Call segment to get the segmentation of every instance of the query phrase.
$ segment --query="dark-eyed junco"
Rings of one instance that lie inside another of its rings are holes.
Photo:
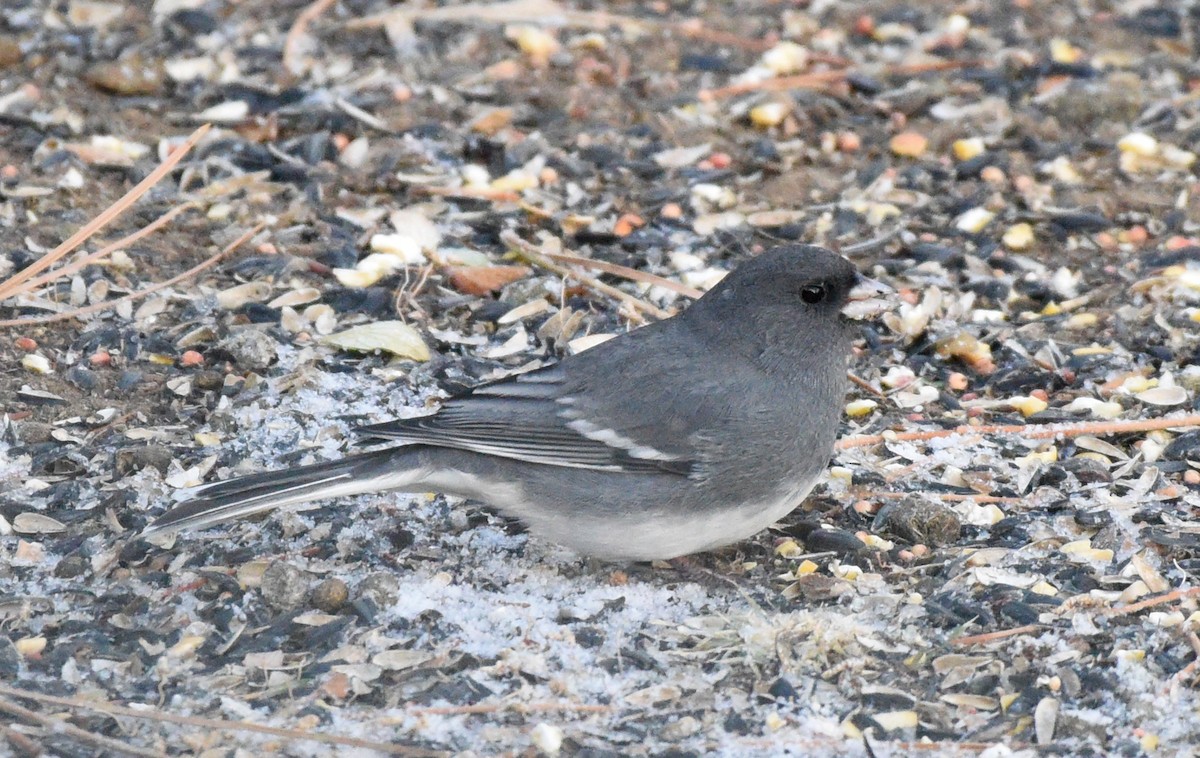
[[[818,246],[780,246],[742,264],[680,315],[639,328],[555,364],[486,384],[447,400],[436,414],[361,428],[367,438],[399,444],[335,461],[248,476],[207,486],[160,517],[142,534],[147,537],[223,522],[278,507],[332,497],[386,490],[437,491],[483,501],[525,522],[533,533],[585,554],[610,559],[666,559],[733,543],[759,531],[786,515],[804,499],[827,465],[839,425],[853,328],[847,317],[866,314],[886,288],[859,275],[848,260]]]

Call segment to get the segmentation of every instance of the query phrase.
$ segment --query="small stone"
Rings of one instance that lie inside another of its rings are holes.
[[[75,365],[67,370],[64,377],[69,383],[85,391],[90,392],[97,386],[98,380],[96,373],[80,365]]]
[[[872,526],[873,531],[888,531],[904,540],[917,544],[940,546],[954,543],[960,537],[962,526],[961,520],[957,513],[942,504],[915,497],[909,497],[897,503],[885,505],[876,516]]]
[[[243,329],[222,340],[217,347],[227,353],[239,368],[257,371],[264,370],[276,361],[278,344],[275,339],[264,332],[254,329]]]
[[[275,561],[268,566],[263,574],[260,589],[263,600],[268,606],[277,611],[286,611],[300,608],[308,595],[309,577],[304,571],[284,561]]]
[[[311,602],[314,607],[327,613],[334,613],[344,606],[348,599],[349,595],[348,587],[344,581],[334,576],[321,581],[312,591]]]
[[[20,440],[27,444],[38,444],[47,442],[51,440],[54,428],[51,424],[33,421],[26,421],[19,424],[17,428]]]
[[[0,35],[0,68],[11,66],[21,62],[23,55],[19,40],[13,36],[5,35]]]
[[[65,579],[75,578],[81,576],[92,567],[90,561],[84,556],[76,554],[65,556],[55,567],[53,573],[55,577]]]
[[[125,448],[118,451],[114,457],[114,466],[118,475],[123,476],[148,468],[153,468],[166,475],[174,456],[166,445],[148,444],[142,446]]]
[[[159,62],[145,60],[139,56],[135,55],[121,60],[96,63],[84,72],[84,78],[87,82],[103,90],[121,95],[152,95],[158,93],[163,83],[163,68]]]
[[[399,596],[399,583],[393,574],[379,572],[369,575],[357,586],[357,595],[362,598],[371,600],[377,608],[386,608],[395,604]]]
[[[1081,484],[1108,483],[1112,481],[1112,476],[1107,466],[1092,457],[1077,456],[1061,462],[1062,468],[1074,474]]]

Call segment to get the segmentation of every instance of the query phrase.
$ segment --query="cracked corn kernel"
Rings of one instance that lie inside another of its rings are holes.
[[[1011,250],[1019,251],[1028,249],[1032,244],[1034,240],[1033,228],[1030,224],[1022,222],[1010,226],[1005,232],[1002,237],[1002,241],[1005,246]]]
[[[1044,410],[1048,407],[1048,402],[1039,398],[1031,396],[1015,397],[1010,401],[1010,405],[1021,413],[1023,416],[1028,417]]]
[[[857,418],[869,415],[878,407],[877,401],[867,399],[857,400],[848,403],[845,407],[846,415],[853,418]]]
[[[976,157],[983,153],[986,148],[982,139],[977,137],[956,140],[951,147],[955,158],[961,161],[966,161]]]
[[[766,128],[779,125],[791,111],[790,106],[780,102],[769,102],[752,108],[749,113],[749,120],[756,126]]]
[[[889,146],[894,154],[905,157],[918,157],[924,153],[928,146],[928,138],[921,134],[909,131],[895,135],[890,141]]]
[[[1156,138],[1144,132],[1133,132],[1122,137],[1117,143],[1117,149],[1124,153],[1130,153],[1142,157],[1151,157],[1157,154],[1159,150],[1159,144]]]
[[[955,221],[955,228],[961,231],[969,233],[976,233],[980,232],[989,225],[994,218],[996,214],[982,207],[976,207],[968,210],[961,214]]]

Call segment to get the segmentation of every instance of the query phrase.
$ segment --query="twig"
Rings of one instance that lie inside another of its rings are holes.
[[[1175,682],[1186,682],[1200,676],[1200,657],[1197,657],[1185,667],[1177,672],[1172,678]]]
[[[846,79],[851,74],[856,72],[852,69],[839,69],[772,78],[760,81],[744,82],[714,89],[702,90],[697,94],[700,100],[709,101],[752,92],[769,91],[783,91],[793,89],[819,89]],[[979,61],[957,61],[947,60],[917,64],[889,67],[880,73],[881,76],[907,76],[979,65]]]
[[[285,71],[292,75],[298,75],[303,72],[298,68],[296,59],[299,54],[300,42],[306,34],[308,26],[317,18],[333,5],[334,0],[315,0],[299,14],[285,37],[282,61]]]
[[[998,744],[1003,744],[1008,755],[1010,751],[1026,749],[1027,744],[1007,741],[1003,743],[933,741],[912,742],[904,741],[882,741],[877,743],[886,745],[896,751],[896,755],[904,755],[916,752],[935,752],[941,755],[947,755],[960,752],[980,752],[996,749]],[[791,740],[791,747],[803,750],[802,754],[825,755],[835,755],[844,751],[845,742],[829,737],[812,736],[802,741]],[[735,745],[756,749],[756,753],[776,754],[780,751],[778,737],[737,737]]]
[[[494,189],[490,187],[463,186],[455,187],[445,187],[433,185],[409,185],[410,191],[451,198],[481,199],[497,202],[516,202],[520,201],[520,195],[512,190]]]
[[[385,719],[383,724],[399,723],[410,716],[451,715],[467,715],[490,714],[508,711],[522,713],[567,712],[590,713],[610,713],[614,707],[607,705],[564,702],[536,703],[514,703],[481,703],[459,706],[426,707],[407,710],[405,716]]]
[[[134,746],[106,737],[92,733],[59,719],[52,718],[23,707],[5,697],[0,697],[0,712],[4,712],[29,722],[35,723],[52,732],[60,732],[82,742],[107,750],[123,754],[148,758],[165,758],[165,754],[158,751]],[[36,700],[26,693],[0,685],[0,689],[4,694]]]
[[[886,393],[879,389],[872,386],[869,382],[853,373],[848,371],[847,375],[850,381],[855,385],[867,392],[881,398],[887,398]]]
[[[877,237],[848,245],[838,247],[838,252],[845,256],[857,255],[871,251],[884,245],[888,242],[897,237],[905,230],[905,226],[897,226],[892,229],[877,236]]]
[[[714,89],[699,90],[698,98],[704,102],[757,91],[781,91],[793,89],[814,89],[823,88],[831,84],[845,80],[851,71],[847,69],[841,69],[778,77],[760,81],[744,82]]]
[[[1024,499],[1017,497],[1010,497],[976,494],[954,493],[947,493],[925,490],[918,492],[883,492],[871,491],[858,493],[861,499],[898,499],[910,497],[918,494],[922,497],[932,497],[955,502],[962,501],[973,501],[977,503],[1015,503],[1020,502]]]
[[[558,262],[576,265],[611,274],[627,279],[661,287],[692,299],[699,299],[705,293],[701,291],[670,279],[609,262],[596,260],[570,254],[539,251],[540,255]]]
[[[358,738],[281,728],[241,721],[226,721],[193,716],[182,716],[154,710],[138,710],[102,701],[93,701],[72,697],[61,697],[19,690],[0,683],[0,695],[47,703],[65,707],[90,710],[113,715],[196,727],[205,729],[252,732],[294,740],[306,740],[327,744],[364,748],[392,754],[415,756],[441,755],[437,752],[403,745],[376,742]],[[155,752],[143,753],[157,758],[162,754]],[[65,726],[54,721],[56,727]]]
[[[264,228],[265,223],[261,223],[244,233],[223,249],[196,266],[174,277],[121,297],[65,312],[43,317],[15,319],[0,322],[0,327],[6,327],[57,322],[105,310],[122,302],[139,299],[178,282],[189,278],[212,266],[237,248]]]
[[[1042,625],[1034,624],[993,632],[961,637],[950,640],[950,644],[957,647],[963,647],[984,644],[1001,639],[1032,633],[1043,629]]]
[[[1185,683],[1200,677],[1200,637],[1195,632],[1187,631],[1185,636],[1195,656],[1192,662],[1172,676],[1172,681]]]
[[[1104,609],[1103,614],[1108,615],[1124,615],[1136,613],[1148,608],[1193,597],[1200,596],[1200,587],[1191,587],[1193,588],[1176,590],[1142,601],[1115,608]]]
[[[61,268],[47,272],[25,283],[22,290],[31,291],[58,278],[71,275],[88,265],[132,244],[167,224],[184,211],[199,207],[199,203],[188,201],[180,205],[174,207],[144,227],[120,239],[105,245],[98,250]]]
[[[868,446],[891,441],[925,441],[961,435],[973,436],[1011,434],[1034,440],[1085,435],[1101,436],[1200,426],[1200,415],[1189,415],[1173,418],[1161,418],[1113,422],[1090,422],[1068,425],[987,425],[973,426],[967,425],[946,429],[917,432],[890,433],[852,437],[839,440],[836,446],[839,450]]]
[[[418,8],[401,7],[351,21],[346,27],[351,30],[382,27],[398,18],[410,21],[434,22],[489,23],[523,23],[603,29],[618,25],[624,29],[641,29],[658,26],[647,20],[601,11],[582,11],[567,9],[551,0],[502,0],[490,3],[471,3]]]
[[[154,170],[119,199],[91,220],[73,235],[37,261],[0,284],[0,301],[22,291],[22,284],[48,268],[123,213],[131,205],[168,174],[211,128],[208,123],[199,127]]]
[[[672,314],[602,282],[588,275],[573,271],[550,260],[534,245],[522,239],[509,229],[501,233],[501,241],[510,246],[527,262],[553,272],[561,276],[575,279],[592,289],[627,303],[636,310],[648,313],[659,319],[669,318]]]
[[[387,123],[378,117],[351,103],[343,97],[337,97],[334,102],[337,106],[343,110],[346,114],[379,131],[391,134],[395,131],[389,127]]]
[[[0,735],[7,739],[11,746],[22,755],[34,758],[44,755],[46,751],[32,739],[28,736],[9,727],[4,725],[0,725]]]
[[[675,24],[674,28],[685,37],[724,46],[736,47],[755,52],[764,52],[770,49],[776,44],[778,40],[747,38],[732,32],[712,29],[704,25],[700,19]]]

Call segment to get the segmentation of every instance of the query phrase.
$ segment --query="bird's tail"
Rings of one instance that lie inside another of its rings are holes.
[[[308,466],[250,475],[201,487],[193,498],[177,504],[150,524],[141,534],[142,538],[168,535],[183,530],[215,525],[281,507],[323,499],[405,487],[420,481],[420,471],[403,459],[409,451],[393,447]]]

